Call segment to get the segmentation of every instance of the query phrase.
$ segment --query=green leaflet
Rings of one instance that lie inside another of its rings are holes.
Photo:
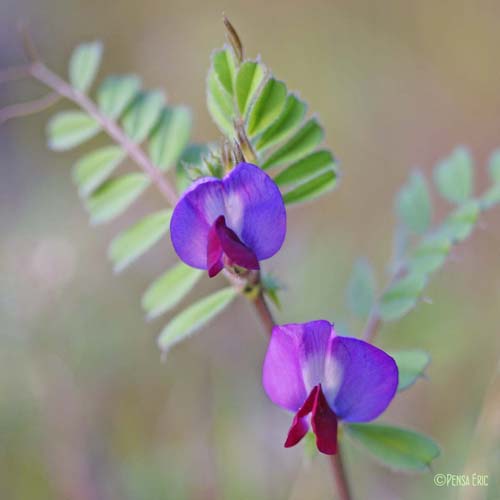
[[[155,318],[173,308],[185,297],[194,286],[203,274],[202,270],[192,268],[180,262],[163,274],[152,283],[143,295],[142,302],[142,307],[147,313],[147,318],[151,319]]]
[[[165,351],[171,348],[175,344],[179,342],[206,324],[228,306],[237,295],[237,291],[232,286],[218,291],[194,303],[180,313],[171,320],[162,331],[158,339],[158,344],[161,350]]]
[[[97,134],[101,128],[99,124],[92,118],[85,113],[80,111],[62,111],[53,116],[47,124],[48,147],[55,151],[63,151],[71,149],[83,143]]]
[[[114,271],[118,272],[122,270],[148,250],[162,238],[168,231],[172,211],[170,209],[148,215],[120,234],[112,241],[107,254],[114,264]]]
[[[346,426],[349,435],[364,446],[369,452],[387,466],[394,469],[401,470],[428,471],[432,461],[439,456],[440,450],[436,443],[428,437],[414,431],[386,425],[372,424],[350,424]]]
[[[396,211],[399,218],[410,231],[417,233],[423,233],[429,228],[432,214],[432,207],[428,187],[425,178],[421,172],[417,170],[412,173],[408,181],[402,188],[398,194],[396,200]]]
[[[103,45],[97,41],[96,42],[81,44],[75,48],[71,56],[69,64],[69,76],[71,84],[74,88],[84,93],[88,91],[92,84],[98,71],[102,56]]]
[[[486,210],[491,208],[499,203],[500,203],[500,182],[491,187],[480,199],[480,204],[481,210]]]
[[[285,204],[299,203],[312,200],[320,196],[326,192],[334,188],[336,184],[336,172],[327,172],[314,178],[285,193],[283,197]]]
[[[180,106],[178,107],[168,107],[163,110],[159,121],[152,134],[149,144],[149,152],[152,162],[162,170],[165,170],[176,165],[180,158],[182,153],[188,144],[192,126],[192,118],[189,109],[185,107]]]
[[[462,203],[469,199],[472,195],[473,187],[473,169],[472,160],[468,151],[464,148],[457,148],[450,157],[438,164],[434,170],[434,179],[438,189],[442,196],[448,200],[455,203]]]
[[[400,318],[409,312],[416,304],[426,284],[426,277],[418,273],[411,273],[400,279],[391,285],[387,291],[382,295],[379,306],[379,311],[381,316],[384,321],[392,321]]]
[[[262,90],[256,99],[250,111],[247,127],[247,132],[250,137],[254,137],[263,131],[273,123],[279,116],[285,104],[287,93],[286,85],[282,82],[271,76],[265,84]]]
[[[494,184],[500,184],[500,150],[496,150],[491,154],[488,167],[491,178]]]
[[[207,106],[214,122],[230,142],[238,139],[235,135],[235,124],[243,128],[259,158],[258,164],[264,169],[276,166],[289,166],[276,176],[276,181],[282,186],[290,186],[283,195],[287,203],[296,203],[313,199],[333,188],[336,182],[335,160],[329,151],[314,151],[324,138],[323,129],[314,117],[303,124],[307,108],[306,103],[293,94],[289,94],[285,83],[266,73],[265,66],[258,61],[245,60],[238,66],[231,51],[227,48],[214,52],[207,80]],[[221,166],[216,162],[208,166],[209,170],[219,171]],[[268,158],[262,153],[271,148],[275,149]],[[185,174],[181,173],[181,188],[185,188]],[[199,176],[199,172],[194,171],[194,177]]]
[[[453,243],[463,241],[468,237],[474,228],[480,213],[480,206],[478,201],[472,200],[457,208],[452,214],[447,217],[439,231],[439,234],[448,237]]]
[[[267,169],[277,165],[283,165],[301,158],[313,150],[324,138],[324,133],[323,129],[316,119],[312,118],[305,123],[293,137],[276,151],[263,163],[262,168]]]
[[[234,111],[233,100],[232,96],[226,92],[219,82],[214,70],[212,68],[209,72],[207,79],[207,106],[210,114],[213,120],[223,134],[230,138],[234,133],[233,121],[235,117]]]
[[[366,319],[370,313],[375,301],[376,285],[373,269],[369,262],[365,259],[358,259],[353,268],[346,293],[347,303],[352,313],[359,318]]]
[[[228,47],[223,49],[214,51],[212,58],[212,66],[219,82],[229,95],[233,95],[234,91],[234,83],[236,71],[234,58],[232,52]]]
[[[95,191],[86,201],[86,206],[90,214],[92,224],[98,224],[106,222],[121,214],[139,197],[146,188],[150,182],[147,176],[141,173],[130,173],[117,178],[108,180]]]
[[[139,91],[141,86],[141,81],[136,75],[124,75],[122,76],[111,76],[106,78],[100,86],[97,92],[97,99],[98,105],[103,114],[112,119],[118,119]]]
[[[122,119],[122,122],[125,133],[134,141],[139,143],[146,139],[159,119],[165,103],[165,97],[162,91],[144,91],[137,96],[126,111]]]
[[[265,130],[257,141],[255,146],[258,151],[266,149],[278,143],[288,137],[301,123],[305,115],[307,108],[306,103],[293,94],[289,94],[286,99],[286,101],[282,112],[278,118],[269,128]]]
[[[100,148],[83,156],[75,165],[73,169],[73,178],[78,187],[80,195],[87,196],[103,183],[121,162],[125,158],[126,154],[120,147],[112,145]]]
[[[500,203],[500,150],[495,150],[492,154],[490,158],[488,167],[490,176],[493,184],[481,197],[480,201],[480,205],[482,210],[487,210]]]
[[[425,376],[425,370],[429,365],[431,360],[428,353],[419,349],[411,350],[389,351],[388,354],[394,358],[398,367],[399,375],[398,392],[406,389],[413,385],[418,379]]]
[[[449,237],[437,234],[426,238],[419,244],[412,254],[409,260],[408,265],[411,271],[416,273],[425,274],[433,272],[442,266],[451,250],[452,246],[452,243]]]
[[[335,172],[335,160],[330,151],[322,150],[310,154],[287,167],[274,177],[276,184],[280,186],[299,183],[330,170]]]
[[[253,99],[264,78],[264,70],[258,62],[254,61],[245,61],[240,67],[236,76],[235,91],[238,107],[242,116],[246,116]]]

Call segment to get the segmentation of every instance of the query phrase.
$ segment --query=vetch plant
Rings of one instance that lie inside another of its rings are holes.
[[[98,85],[93,99],[92,94],[104,48],[97,41],[76,47],[69,62],[69,82],[52,72],[40,58],[27,32],[23,33],[27,64],[1,71],[0,82],[32,77],[52,91],[42,99],[0,109],[0,122],[46,109],[62,98],[78,107],[56,113],[47,124],[48,146],[56,152],[72,149],[104,132],[111,142],[81,157],[73,167],[73,179],[93,225],[107,223],[125,212],[153,186],[162,194],[165,204],[114,238],[108,250],[116,272],[123,271],[169,233],[174,249],[182,262],[163,272],[145,292],[141,301],[148,318],[158,317],[179,305],[205,272],[211,277],[223,272],[228,286],[188,306],[169,320],[157,339],[164,353],[223,311],[239,294],[249,299],[271,338],[263,367],[263,388],[274,403],[295,414],[284,445],[295,446],[312,428],[319,451],[329,455],[340,498],[347,499],[351,494],[342,460],[343,438],[347,435],[392,469],[426,471],[440,452],[433,440],[413,430],[370,422],[378,417],[400,391],[410,388],[424,373],[431,356],[420,349],[386,352],[372,345],[383,323],[401,319],[420,302],[431,275],[442,267],[454,246],[470,236],[481,213],[500,204],[500,152],[493,153],[489,167],[491,186],[483,195],[474,196],[474,163],[466,148],[459,148],[435,168],[433,177],[438,193],[455,207],[443,221],[433,225],[432,198],[427,178],[416,169],[394,201],[398,221],[387,283],[378,290],[369,260],[361,258],[354,268],[345,296],[353,318],[367,322],[360,339],[337,335],[330,321],[321,320],[303,324],[276,325],[267,300],[279,303],[280,286],[261,267],[261,262],[279,253],[286,234],[287,208],[329,193],[336,186],[337,166],[333,154],[323,145],[324,131],[316,116],[308,116],[307,105],[258,59],[247,58],[240,38],[228,19],[224,19],[229,45],[213,52],[206,82],[208,111],[223,136],[205,144],[190,143],[191,115],[188,108],[167,103],[162,91],[145,89],[136,75],[110,75]],[[129,159],[139,171],[122,174],[118,170]]]

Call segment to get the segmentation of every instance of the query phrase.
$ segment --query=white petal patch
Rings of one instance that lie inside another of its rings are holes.
[[[343,377],[343,368],[340,363],[336,362],[335,358],[327,354],[324,366],[324,374],[322,387],[325,397],[331,408],[333,408],[333,404],[341,385]]]
[[[241,196],[236,191],[228,192],[226,191],[224,196],[225,208],[226,222],[227,226],[231,229],[241,238],[241,231],[243,226],[245,207],[245,203]]]
[[[205,214],[208,224],[210,225],[221,215],[225,215],[223,196],[222,186],[218,185],[214,185],[213,190],[206,190],[207,194],[203,201],[203,213]]]

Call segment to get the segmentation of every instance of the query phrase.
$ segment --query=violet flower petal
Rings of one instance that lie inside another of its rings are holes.
[[[256,166],[248,163],[239,163],[224,179],[226,209],[225,213],[227,226],[234,231],[245,245],[251,249],[259,260],[263,260],[269,258],[278,252],[284,241],[286,233],[286,212],[282,196],[276,184],[263,170]]]
[[[271,401],[285,409],[296,412],[303,404],[308,396],[308,392],[305,387],[301,367],[297,353],[297,341],[302,330],[302,325],[293,325],[275,326],[273,329],[267,352],[264,360],[263,369],[263,383],[264,389]]]
[[[182,196],[176,206],[172,215],[170,226],[170,233],[173,246],[180,259],[190,266],[201,269],[207,269],[207,248],[210,229],[219,215],[223,215],[225,208],[222,181],[218,179],[208,177],[195,182]]]
[[[222,179],[208,177],[195,182],[183,195],[175,207],[170,224],[170,233],[174,248],[179,257],[188,265],[202,269],[208,269],[207,254],[208,240],[210,229],[219,216],[224,216],[228,228],[233,231],[244,246],[251,250],[258,260],[268,259],[279,250],[284,240],[286,232],[286,213],[282,196],[274,181],[257,166],[245,163],[240,163]]]
[[[325,359],[332,334],[332,326],[328,321],[320,320],[301,324],[293,323],[274,327],[263,367],[263,380],[264,388],[270,399],[276,404],[292,411],[296,411],[301,407],[310,391],[317,385],[322,383],[325,363]]]
[[[338,382],[323,387],[328,404],[340,420],[351,422],[363,422],[372,420],[379,416],[387,407],[395,395],[398,384],[398,369],[394,359],[380,349],[364,341],[352,338],[338,336],[333,338],[330,347],[325,366],[325,380],[334,379]]]

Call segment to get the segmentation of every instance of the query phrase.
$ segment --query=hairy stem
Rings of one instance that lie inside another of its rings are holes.
[[[378,312],[374,309],[371,313],[368,319],[367,324],[363,333],[362,338],[367,342],[372,343],[382,323],[382,320]]]
[[[330,456],[330,463],[336,486],[339,500],[350,500],[351,498],[350,490],[345,471],[340,447],[340,442],[337,453],[337,454]]]
[[[152,164],[148,157],[138,144],[129,139],[123,130],[119,127],[115,121],[110,119],[102,114],[94,103],[84,94],[76,90],[72,86],[50,70],[42,63],[38,61],[30,65],[30,72],[33,77],[62,96],[65,97],[79,106],[91,116],[109,135],[114,140],[120,145],[130,158],[134,160],[151,179],[170,205],[174,206],[177,201],[177,194],[174,188],[162,174],[160,170]]]
[[[271,311],[262,292],[260,292],[253,302],[256,312],[265,328],[267,334],[270,336],[275,325],[275,322]]]

